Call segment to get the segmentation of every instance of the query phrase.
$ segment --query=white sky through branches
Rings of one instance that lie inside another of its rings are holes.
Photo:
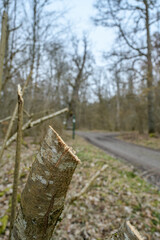
[[[98,65],[102,65],[105,64],[102,60],[102,52],[110,50],[110,49],[113,44],[114,40],[114,32],[112,29],[106,28],[99,26],[98,27],[94,26],[93,22],[90,17],[94,17],[96,15],[96,11],[93,5],[95,2],[95,0],[64,0],[60,3],[64,6],[64,9],[69,9],[67,12],[65,17],[72,27],[72,31],[80,38],[82,37],[83,33],[87,33],[88,36],[92,46],[92,50],[95,57]],[[54,5],[59,4],[57,0],[57,4],[55,1]]]

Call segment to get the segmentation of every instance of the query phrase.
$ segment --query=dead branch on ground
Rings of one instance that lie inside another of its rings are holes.
[[[78,199],[87,192],[90,187],[96,178],[108,167],[108,165],[104,165],[101,169],[96,172],[96,174],[94,174],[91,178],[86,184],[84,188],[78,193],[73,196],[69,199],[69,204],[73,203],[74,201]]]

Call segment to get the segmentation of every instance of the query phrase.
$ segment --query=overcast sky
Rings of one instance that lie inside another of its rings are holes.
[[[82,37],[83,33],[83,32],[87,32],[89,36],[90,42],[91,40],[93,54],[95,55],[97,64],[99,65],[103,65],[104,64],[101,60],[102,52],[106,51],[110,49],[113,43],[114,39],[114,34],[113,30],[99,26],[99,27],[94,26],[93,21],[92,23],[91,17],[94,17],[96,12],[95,7],[94,9],[93,5],[95,2],[95,0],[64,0],[60,3],[62,3],[65,9],[66,6],[69,10],[67,14],[66,15],[67,20],[71,23],[72,27],[72,31],[76,33],[79,37]]]

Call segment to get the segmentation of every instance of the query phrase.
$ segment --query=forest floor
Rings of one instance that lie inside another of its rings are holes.
[[[75,140],[71,140],[71,135],[65,134],[64,139],[68,145],[73,147],[81,161],[73,177],[67,199],[82,189],[89,180],[104,164],[108,164],[108,168],[98,176],[91,186],[88,192],[83,195],[71,205],[68,205],[67,200],[65,209],[62,215],[62,220],[58,225],[54,234],[54,240],[103,240],[118,229],[124,220],[129,219],[134,226],[138,229],[145,240],[156,240],[160,239],[160,193],[157,188],[151,185],[146,181],[140,177],[140,173],[132,167],[108,155],[103,151],[85,141],[77,135]],[[9,229],[8,219],[10,214],[14,161],[15,155],[15,142],[5,151],[4,159],[5,163],[1,169],[0,176],[0,233],[0,239],[4,240],[8,239]],[[22,155],[18,201],[20,203],[20,193],[25,184],[30,167],[31,164],[35,158],[39,145],[32,138],[28,137],[23,140]]]

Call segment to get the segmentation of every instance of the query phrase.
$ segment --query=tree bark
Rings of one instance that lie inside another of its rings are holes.
[[[143,239],[140,235],[138,231],[131,225],[129,221],[128,221],[126,222],[125,222],[117,232],[111,236],[108,240],[143,240]]]
[[[18,186],[19,175],[21,152],[22,134],[22,130],[23,114],[23,101],[21,89],[19,84],[18,86],[18,116],[17,133],[17,140],[16,151],[16,155],[14,171],[14,181],[13,186],[12,203],[11,210],[10,227],[10,233],[11,235],[11,230],[13,227],[13,225],[16,215],[17,198]],[[10,240],[10,237],[9,238]]]
[[[11,119],[11,116],[9,116],[5,118],[0,120],[0,124],[2,124],[2,123],[7,121]]]
[[[149,11],[149,7],[148,0],[144,0],[144,2],[146,13],[145,12],[146,17],[145,19],[146,23],[147,39],[147,78],[148,96],[147,94],[148,102],[148,132],[150,133],[154,133],[155,131],[155,127],[154,110],[154,102],[153,85],[153,76],[152,63],[151,50],[151,46],[150,29],[150,22]]]
[[[6,12],[4,10],[2,20],[1,37],[0,48],[0,99],[1,97],[1,91],[2,85],[3,69],[4,61],[5,53],[6,45],[6,41],[7,25],[7,21],[8,17]]]
[[[116,85],[117,89],[116,100],[116,125],[115,130],[118,131],[120,130],[120,80],[118,72],[116,70],[115,75]]]
[[[77,165],[80,161],[74,154],[72,150],[68,147],[56,132],[50,127],[46,136],[43,142],[40,150],[34,162],[29,176],[21,197],[21,206],[12,231],[11,240],[23,240],[21,239],[30,240],[36,239],[39,240],[50,240],[52,236],[53,232],[64,206],[64,202],[66,195],[72,176]]]

